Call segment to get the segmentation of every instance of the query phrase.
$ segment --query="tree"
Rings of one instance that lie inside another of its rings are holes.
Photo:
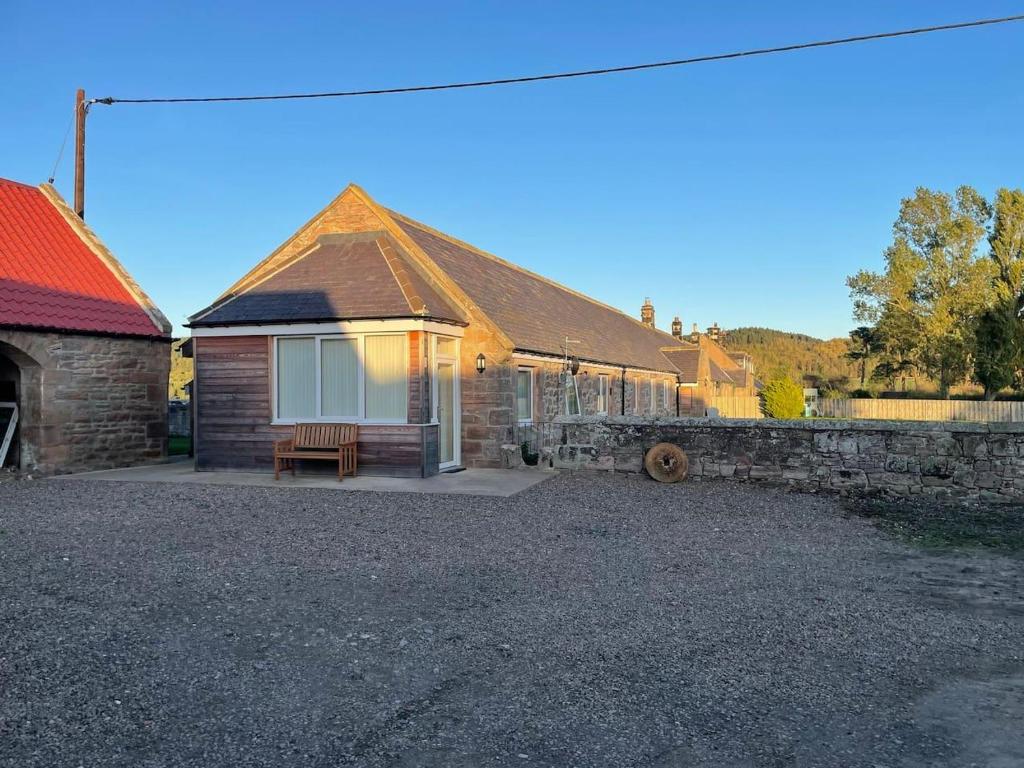
[[[867,374],[867,365],[869,360],[884,350],[884,344],[880,332],[875,328],[868,326],[861,326],[852,330],[849,335],[848,350],[845,357],[859,365],[860,387],[864,388]]]
[[[1014,317],[1006,309],[1005,305],[1001,304],[985,311],[978,321],[976,333],[976,351],[974,363],[975,378],[984,388],[984,396],[986,400],[993,400],[1001,389],[1011,386],[1014,382],[1016,372],[1021,364],[1021,334]]]
[[[893,227],[894,241],[885,251],[885,272],[880,274],[863,270],[847,280],[854,303],[854,319],[875,328],[885,340],[884,361],[895,367],[914,365],[937,381],[941,395],[946,396],[951,385],[968,375],[975,342],[975,319],[988,304],[993,270],[992,260],[979,258],[978,247],[992,213],[987,201],[971,187],[961,186],[953,196],[919,187],[913,197],[901,201],[900,213]]]
[[[979,317],[976,329],[976,352],[974,364],[975,379],[984,387],[986,399],[994,399],[998,391],[1013,384],[1018,373],[1024,366],[1024,240],[1024,190],[999,189],[997,193],[994,208],[994,224],[989,238],[990,255],[995,271],[993,278],[994,295],[991,306]]]
[[[768,417],[779,419],[791,419],[800,418],[804,413],[804,401],[803,390],[789,378],[777,378],[767,383],[760,392],[762,404],[762,409]]]

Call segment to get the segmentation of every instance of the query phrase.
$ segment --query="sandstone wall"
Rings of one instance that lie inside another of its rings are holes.
[[[0,329],[0,351],[20,368],[18,394],[22,416],[19,427],[19,455],[21,467],[49,472],[70,472],[130,465],[160,458],[167,454],[167,384],[170,364],[169,339],[147,339],[7,330]]]
[[[885,492],[907,496],[926,495],[1008,502],[1024,500],[1024,423],[981,424],[961,422],[799,421],[761,420],[601,418],[561,418],[552,443],[541,452],[556,467],[642,473],[644,452],[659,441],[679,445],[689,456],[691,477],[786,483],[802,488],[864,493]]]

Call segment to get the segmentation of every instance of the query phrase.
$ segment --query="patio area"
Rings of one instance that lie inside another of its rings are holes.
[[[277,482],[271,473],[252,473],[228,471],[195,471],[191,460],[179,460],[160,464],[59,476],[52,480],[59,482],[74,482],[80,480],[175,483],[196,485],[331,489],[342,491],[371,491],[378,492],[470,495],[508,497],[547,480],[556,473],[540,470],[471,469],[457,472],[444,473],[427,478],[406,478],[360,475],[339,481],[333,472],[298,473],[295,477],[284,473]]]

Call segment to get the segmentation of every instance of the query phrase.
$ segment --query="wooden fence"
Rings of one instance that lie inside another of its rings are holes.
[[[719,416],[723,418],[740,418],[755,419],[763,417],[760,406],[760,399],[756,396],[718,396],[710,398],[709,408],[717,409]]]
[[[1024,402],[996,401],[885,399],[821,399],[818,404],[818,415],[831,418],[930,421],[1013,422],[1024,422]]]

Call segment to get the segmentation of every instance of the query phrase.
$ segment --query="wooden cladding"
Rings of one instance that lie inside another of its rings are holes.
[[[271,336],[209,337],[194,338],[195,350],[196,465],[198,469],[223,469],[270,471],[273,466],[273,441],[291,436],[294,430],[293,425],[272,425],[271,391]],[[380,425],[360,424],[357,451],[360,472],[412,476],[430,475],[437,472],[437,426],[413,423]],[[416,334],[410,345],[410,401],[414,391],[420,394],[415,410],[410,402],[410,416],[419,416],[423,407],[422,397],[426,390],[421,370],[423,334]]]

